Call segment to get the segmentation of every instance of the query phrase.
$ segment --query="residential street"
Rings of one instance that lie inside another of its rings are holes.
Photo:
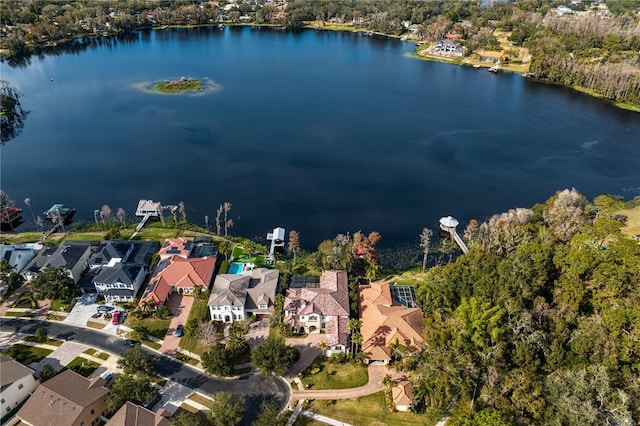
[[[242,424],[250,424],[256,414],[261,402],[265,399],[273,400],[282,408],[288,403],[290,390],[287,384],[280,378],[265,378],[255,374],[248,375],[245,380],[229,379],[225,380],[213,378],[190,366],[142,347],[161,358],[156,369],[158,374],[204,394],[212,394],[221,390],[229,391],[244,398],[246,411]],[[62,323],[20,318],[2,318],[0,332],[34,334],[37,327],[45,327],[50,337],[63,340],[79,342],[109,353],[121,355],[128,351],[129,347],[123,344],[123,339],[117,336],[95,330]]]

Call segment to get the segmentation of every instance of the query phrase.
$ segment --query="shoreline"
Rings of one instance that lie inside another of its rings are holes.
[[[368,36],[374,36],[390,38],[410,42],[415,44],[414,52],[408,56],[419,59],[447,63],[453,65],[471,66],[478,65],[482,68],[489,68],[496,64],[487,64],[477,61],[440,57],[436,55],[422,55],[417,48],[426,44],[406,33],[399,35],[387,34],[360,27],[354,27],[347,24],[325,24],[318,21],[308,21],[299,29],[304,30],[362,33]],[[86,39],[110,38],[116,36],[121,36],[127,32],[154,31],[162,31],[166,29],[189,29],[213,27],[219,28],[230,27],[251,27],[289,30],[286,26],[281,24],[237,23],[218,22],[214,23],[183,25],[168,25],[107,32],[100,34],[88,34],[84,36],[71,39],[63,39],[53,42],[49,41],[43,44],[31,44],[34,48],[43,50],[49,47],[63,47],[59,45],[71,44],[79,40]],[[620,109],[633,112],[640,113],[640,105],[613,101],[594,91],[574,85],[555,84],[538,80],[531,80],[543,84],[569,88],[603,101]],[[508,65],[500,65],[500,71],[519,73],[527,78],[524,74],[528,71],[528,67],[524,70],[517,69]],[[0,61],[7,61],[11,55],[6,53],[6,49],[3,49]],[[33,50],[27,57],[35,55]]]

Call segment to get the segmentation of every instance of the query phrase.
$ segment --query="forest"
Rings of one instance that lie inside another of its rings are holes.
[[[576,4],[563,0],[473,1],[367,0],[333,1],[328,0],[277,2],[267,2],[263,0],[243,0],[228,9],[224,7],[229,1],[220,1],[218,6],[194,0],[154,1],[130,0],[96,0],[56,2],[41,0],[12,1],[0,0],[0,46],[3,50],[3,60],[15,65],[24,64],[30,56],[58,52],[63,45],[73,50],[88,46],[87,39],[120,37],[131,31],[156,27],[231,24],[248,23],[252,25],[276,25],[294,29],[303,28],[312,22],[343,29],[369,30],[394,36],[407,35],[410,27],[414,26],[413,38],[430,44],[448,34],[456,35],[464,46],[468,55],[479,49],[501,50],[494,32],[498,30],[510,32],[509,40],[513,46],[526,47],[530,53],[530,77],[542,82],[573,87],[620,104],[640,105],[640,2],[632,0],[608,0],[603,3],[582,1]],[[555,7],[571,6],[571,15],[557,15]],[[505,57],[512,56],[508,47],[504,52]]]
[[[545,203],[527,209],[519,208],[492,217],[484,223],[471,222],[464,233],[470,247],[469,253],[447,263],[441,263],[431,268],[416,281],[416,292],[425,317],[426,337],[423,350],[404,358],[402,366],[414,379],[414,408],[435,418],[451,415],[448,425],[578,425],[640,425],[640,243],[620,233],[626,218],[616,213],[626,204],[613,196],[598,196],[592,203],[573,189],[558,192]]]

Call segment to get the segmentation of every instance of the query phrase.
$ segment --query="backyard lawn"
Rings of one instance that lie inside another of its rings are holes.
[[[621,230],[626,236],[632,238],[637,235],[640,235],[640,205],[630,209],[620,210],[615,213],[621,215],[627,218],[625,225]]]
[[[333,363],[329,363],[323,356],[319,356],[315,360],[303,373],[302,381],[305,387],[313,390],[334,389],[344,389],[362,386],[367,384],[368,380],[368,372],[367,368],[359,364],[355,364],[347,362],[343,364]]]
[[[38,362],[45,358],[54,351],[52,350],[30,346],[19,344],[15,344],[3,353],[8,356],[26,365],[34,362]]]
[[[331,401],[317,400],[312,402],[307,410],[354,425],[370,426],[368,425],[382,426],[386,425],[397,426],[434,425],[435,422],[429,423],[427,418],[406,412],[400,412],[392,413],[385,407],[383,391],[372,395],[354,399],[338,400]]]

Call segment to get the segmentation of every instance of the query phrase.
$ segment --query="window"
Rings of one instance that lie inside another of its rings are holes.
[[[18,386],[18,389],[22,389],[24,387],[22,383],[21,382]]]
[[[260,304],[259,307],[259,309],[267,309],[267,305],[265,304]]]
[[[5,403],[5,399],[1,399],[0,403],[3,404]]]
[[[92,416],[95,412],[95,410],[93,409],[91,409],[90,414],[92,414]]]
[[[6,407],[6,411],[9,412],[11,411],[11,408],[10,407]]]

